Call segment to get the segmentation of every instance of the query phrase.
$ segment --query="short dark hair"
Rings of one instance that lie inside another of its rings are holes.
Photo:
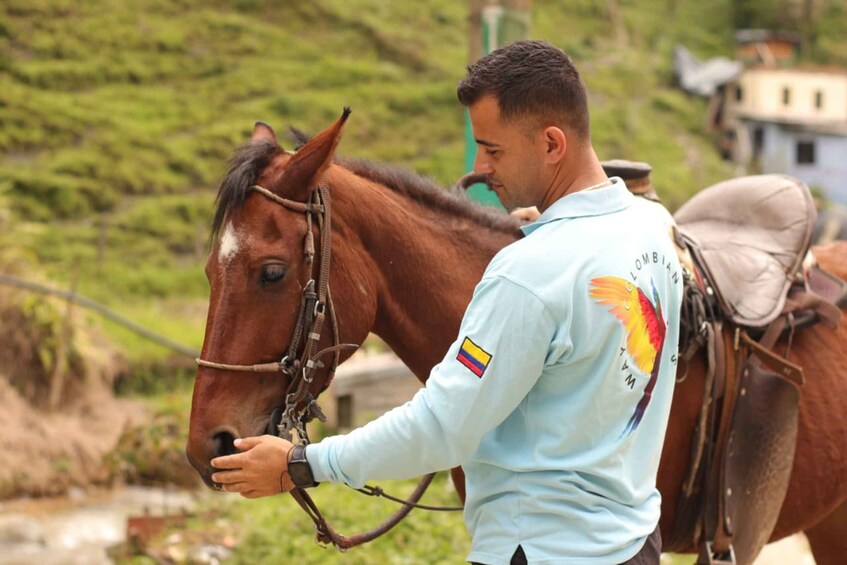
[[[467,76],[458,84],[457,97],[464,106],[470,106],[484,96],[491,95],[497,101],[502,119],[507,121],[520,117],[534,118],[543,125],[552,123],[566,126],[582,138],[590,139],[589,117],[586,88],[570,57],[560,49],[546,42],[525,40],[513,43],[492,52],[467,67]]]

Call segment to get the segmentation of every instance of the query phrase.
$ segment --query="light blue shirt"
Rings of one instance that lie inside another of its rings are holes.
[[[659,522],[660,496],[655,484],[675,379],[682,280],[675,249],[666,231],[666,212],[634,204],[636,200],[617,177],[611,187],[571,194],[557,201],[532,224],[523,228],[526,237],[504,248],[492,260],[476,288],[455,341],[415,398],[359,429],[308,446],[306,453],[316,479],[360,486],[367,480],[410,477],[462,465],[466,475],[465,521],[474,541],[468,560],[494,565],[507,563],[519,544],[531,563],[622,563],[636,554]],[[656,309],[658,301],[665,324],[643,322]],[[646,403],[645,389],[653,392]]]

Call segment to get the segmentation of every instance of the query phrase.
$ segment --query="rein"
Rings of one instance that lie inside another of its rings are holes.
[[[198,366],[219,370],[243,372],[279,372],[291,378],[285,397],[284,404],[273,411],[268,424],[267,433],[280,437],[290,442],[294,440],[292,432],[296,431],[298,442],[307,446],[310,442],[305,424],[316,418],[325,423],[326,419],[315,397],[328,388],[339,364],[341,350],[354,349],[359,345],[340,343],[337,320],[329,286],[329,277],[331,261],[331,204],[329,191],[319,187],[315,189],[307,203],[285,199],[258,185],[252,185],[250,189],[287,208],[305,214],[307,226],[304,242],[304,258],[309,271],[308,279],[301,292],[301,303],[293,334],[286,353],[279,362],[245,365],[217,363],[199,358],[195,360]],[[356,491],[371,496],[382,496],[403,505],[388,520],[371,530],[350,536],[345,536],[334,531],[304,488],[296,488],[289,492],[315,523],[317,543],[330,544],[342,551],[373,540],[393,528],[414,508],[457,512],[462,507],[432,507],[417,504],[434,477],[433,473],[423,477],[409,498],[405,501],[387,494],[379,487],[366,486]],[[328,354],[335,355],[327,377],[316,396],[309,391],[317,370],[325,366],[319,359]],[[320,234],[321,258],[317,282],[313,277],[315,249],[313,230],[313,215],[317,218],[318,229]],[[331,322],[333,345],[317,351],[327,311]]]

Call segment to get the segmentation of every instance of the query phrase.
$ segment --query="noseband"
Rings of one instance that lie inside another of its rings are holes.
[[[325,423],[326,417],[317,404],[316,397],[329,386],[339,364],[341,350],[356,349],[358,344],[340,344],[337,320],[329,287],[329,278],[331,259],[331,204],[329,191],[319,187],[314,190],[308,203],[286,199],[258,185],[253,185],[250,189],[287,208],[305,214],[307,227],[304,243],[304,259],[309,271],[308,281],[301,290],[301,304],[293,334],[284,357],[278,362],[249,365],[225,364],[197,358],[196,363],[202,367],[228,371],[251,372],[281,372],[291,380],[282,406],[276,408],[270,417],[267,432],[293,442],[292,431],[296,431],[298,441],[306,446],[309,442],[306,424],[315,418]],[[461,508],[430,507],[417,504],[434,476],[430,474],[423,478],[411,496],[405,501],[387,495],[380,488],[367,486],[359,491],[370,496],[382,496],[403,504],[385,523],[369,531],[349,536],[341,535],[332,529],[305,489],[297,488],[289,492],[315,523],[317,542],[333,545],[342,551],[372,540],[394,527],[415,507],[433,510],[461,511]],[[331,353],[335,356],[327,376],[316,396],[309,390],[318,369],[324,367],[320,357]],[[313,215],[316,216],[321,240],[321,260],[317,282],[313,277],[315,248],[313,230]],[[327,310],[331,321],[333,345],[313,354],[319,344]]]

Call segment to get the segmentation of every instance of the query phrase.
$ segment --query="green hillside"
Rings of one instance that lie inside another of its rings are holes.
[[[195,0],[5,0],[0,11],[0,200],[12,213],[0,215],[0,246],[11,246],[36,269],[63,287],[76,282],[77,290],[180,342],[200,346],[207,288],[202,268],[215,188],[233,149],[246,140],[255,120],[265,120],[281,131],[290,123],[310,132],[324,128],[346,104],[354,110],[339,153],[401,164],[448,184],[463,174],[463,110],[453,94],[467,59],[467,3],[454,1],[314,0],[307,2],[232,0],[212,4]],[[673,86],[671,50],[680,41],[701,57],[732,54],[733,1],[695,2],[680,0],[620,0],[619,22],[602,0],[534,1],[531,37],[547,39],[572,54],[591,91],[593,136],[601,157],[650,161],[659,191],[673,208],[698,188],[732,175],[701,131],[707,103],[684,94]],[[846,53],[831,16],[821,30],[815,57],[837,63]],[[165,357],[167,353],[113,327],[108,329],[133,358]],[[835,22],[844,21],[843,9],[833,2]]]

